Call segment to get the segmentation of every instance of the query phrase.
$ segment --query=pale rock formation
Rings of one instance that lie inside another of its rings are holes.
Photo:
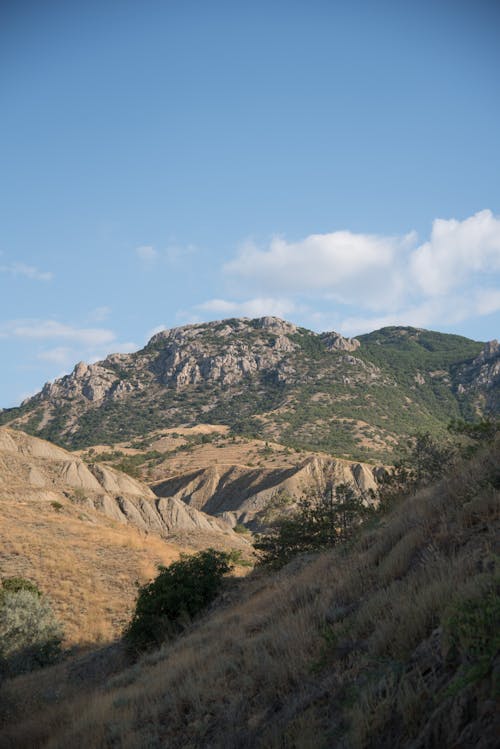
[[[158,496],[177,499],[199,510],[230,522],[234,526],[237,522],[246,524],[255,529],[261,526],[260,518],[277,492],[282,491],[297,499],[309,488],[323,484],[328,476],[332,478],[335,484],[347,483],[366,498],[370,490],[375,490],[384,470],[383,468],[360,463],[318,457],[309,458],[299,465],[291,468],[273,469],[248,468],[241,466],[209,466],[157,482],[152,489]]]
[[[356,338],[346,338],[333,331],[321,334],[321,339],[326,348],[330,350],[348,351],[351,352],[359,348],[361,344]]]
[[[70,453],[49,443],[21,432],[3,427],[0,431],[0,501],[53,502],[63,504],[68,501],[85,509],[99,512],[120,523],[129,523],[142,530],[166,536],[178,533],[232,534],[231,524],[217,518],[213,518],[175,498],[159,498],[143,483],[110,467],[96,463],[88,465]],[[235,535],[234,544],[241,547],[244,541]]]

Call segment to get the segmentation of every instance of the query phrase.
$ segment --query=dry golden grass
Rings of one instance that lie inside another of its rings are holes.
[[[66,645],[111,641],[118,635],[129,618],[136,596],[135,580],[142,583],[156,575],[157,564],[167,564],[179,557],[180,547],[152,534],[146,535],[130,525],[120,524],[92,511],[83,512],[66,500],[59,509],[46,501],[14,502],[0,499],[0,572],[2,577],[21,576],[35,581],[51,599],[56,616],[64,628]]]
[[[223,602],[180,638],[114,674],[99,687],[90,678],[77,695],[71,675],[54,670],[53,680],[59,678],[59,698],[56,704],[43,697],[51,682],[51,668],[39,676],[44,690],[37,687],[35,674],[5,684],[0,695],[10,706],[11,725],[4,726],[2,747],[28,746],[58,749],[69,746],[137,748],[147,747],[192,748],[260,747],[268,749],[347,747],[458,747],[465,719],[469,722],[469,740],[486,749],[494,746],[488,715],[488,693],[463,691],[456,697],[442,696],[444,687],[454,679],[456,670],[445,662],[440,625],[451,600],[477,593],[492,580],[498,566],[500,509],[499,492],[483,479],[498,469],[498,446],[489,456],[480,457],[446,482],[408,499],[351,547],[295,561],[277,575],[255,574],[245,581],[232,581]],[[21,719],[28,698],[29,716]]]

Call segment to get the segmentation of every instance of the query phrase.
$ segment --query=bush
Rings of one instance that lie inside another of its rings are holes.
[[[11,578],[3,581],[0,593],[0,672],[10,676],[53,663],[59,657],[62,634],[60,625],[56,620],[49,603],[34,584],[21,578]]]
[[[242,523],[238,523],[234,526],[233,530],[234,532],[242,534],[249,534],[250,532],[248,528]]]
[[[9,578],[4,578],[1,585],[0,592],[0,605],[2,604],[6,594],[18,592],[22,590],[26,590],[39,597],[41,596],[41,592],[36,584],[29,580],[19,577],[13,577]]]
[[[165,639],[181,632],[193,617],[202,611],[207,605],[213,601],[220,589],[224,575],[233,567],[229,554],[212,549],[208,549],[191,556],[183,555],[179,561],[173,563],[168,567],[160,567],[160,573],[152,582],[140,588],[134,615],[125,632],[125,638],[132,651],[139,652],[160,645]]]

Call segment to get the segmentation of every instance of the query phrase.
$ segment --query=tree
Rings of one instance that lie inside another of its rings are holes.
[[[329,548],[352,538],[360,524],[369,511],[362,498],[349,484],[343,483],[336,485],[332,474],[327,474],[326,479],[318,483],[304,493],[298,503],[296,512],[292,516],[277,519],[268,531],[259,537],[255,546],[261,554],[260,563],[277,567],[282,566],[297,554]]]
[[[167,638],[177,634],[198,614],[215,599],[221,587],[224,575],[232,568],[230,554],[212,549],[208,549],[191,556],[182,555],[180,560],[167,567],[160,566],[160,572],[154,580],[140,588],[133,617],[125,632],[125,639],[132,651],[139,652],[159,645]]]
[[[440,444],[427,432],[415,435],[409,443],[409,448],[406,454],[398,461],[394,465],[379,482],[379,488],[374,497],[379,500],[380,508],[384,511],[397,499],[412,493],[442,478],[446,472],[451,466],[456,457],[456,448],[448,443]]]
[[[448,431],[454,435],[465,436],[477,443],[492,442],[500,429],[500,421],[486,418],[476,422],[467,422],[463,420],[453,419],[448,426]]]

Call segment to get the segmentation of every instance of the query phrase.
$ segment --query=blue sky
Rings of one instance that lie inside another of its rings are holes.
[[[155,329],[230,316],[276,314],[316,330],[336,330],[352,336],[388,324],[408,324],[464,334],[483,341],[500,335],[500,4],[495,0],[383,0],[254,2],[114,0],[59,1],[3,0],[0,4],[0,342],[2,361],[0,407],[10,407],[81,360],[92,361],[112,352],[139,349]]]

